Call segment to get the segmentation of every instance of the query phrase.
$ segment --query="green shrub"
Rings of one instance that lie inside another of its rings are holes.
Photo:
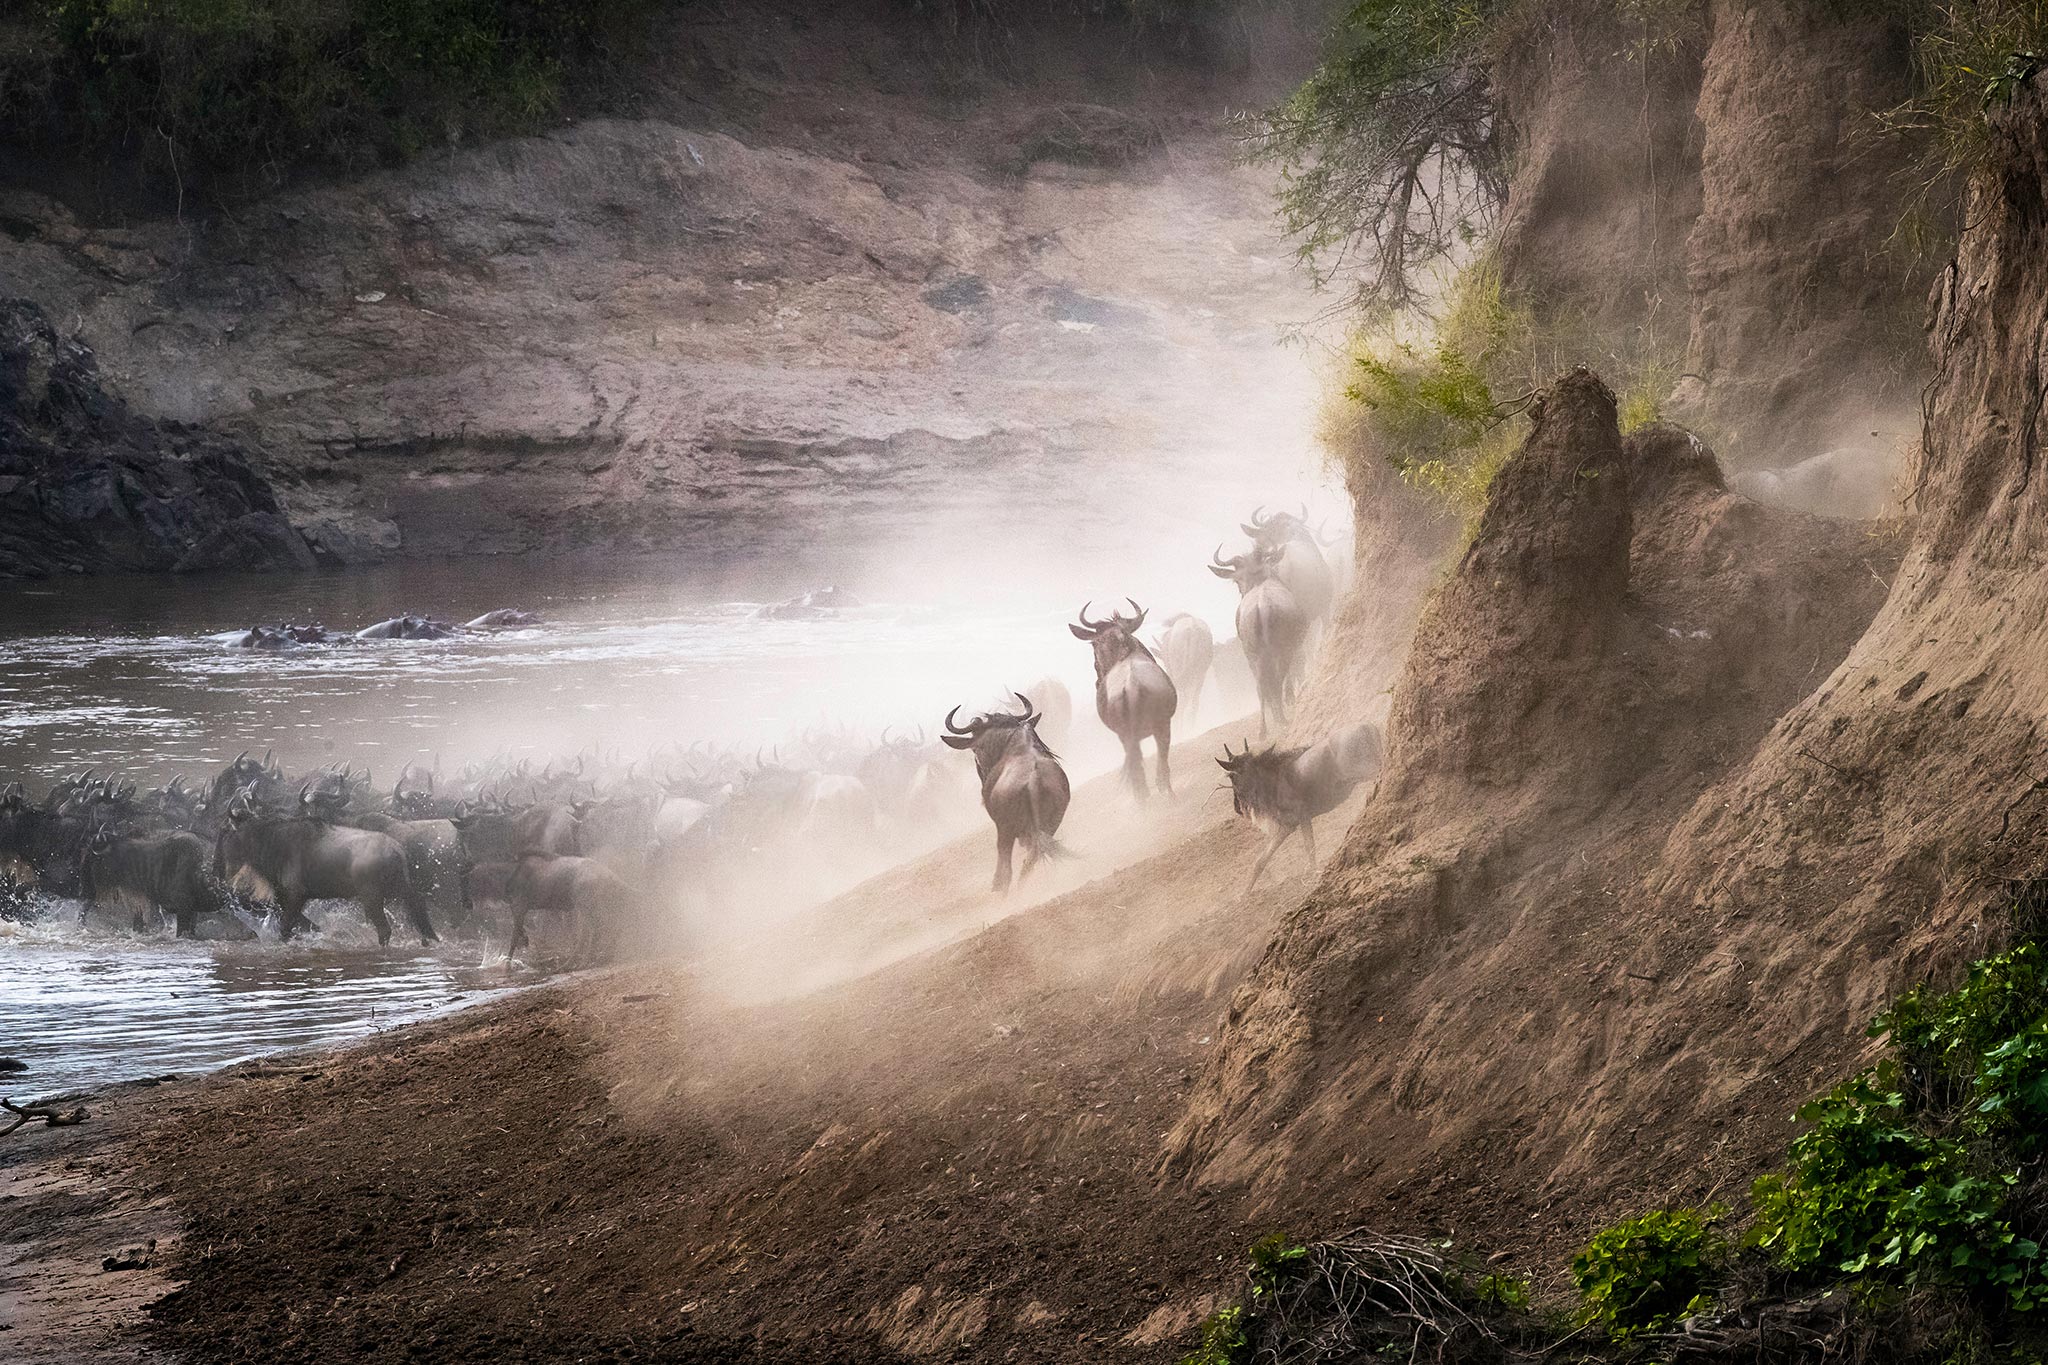
[[[1197,1350],[1182,1358],[1181,1365],[1243,1365],[1248,1353],[1249,1345],[1244,1326],[1244,1311],[1241,1306],[1231,1305],[1218,1310],[1203,1323],[1201,1330],[1201,1344]]]
[[[1678,1319],[1705,1311],[1726,1275],[1727,1244],[1716,1229],[1728,1210],[1718,1205],[1704,1209],[1654,1210],[1603,1230],[1573,1259],[1570,1271],[1584,1303],[1582,1321],[1603,1326],[1612,1340],[1622,1341],[1662,1329]]]
[[[2032,1306],[2027,1284],[2040,1249],[2015,1233],[2000,1212],[2013,1176],[1978,1174],[1961,1142],[1928,1134],[1910,1124],[1905,1095],[1884,1085],[1880,1074],[1867,1072],[1801,1109],[1799,1116],[1814,1126],[1793,1143],[1791,1172],[1759,1179],[1751,1191],[1758,1213],[1749,1238],[1783,1268],[1800,1272],[1820,1271],[1910,1284],[1947,1284],[2007,1291],[2017,1307]]]
[[[1971,1090],[1984,1057],[2048,1013],[2048,955],[2033,943],[1973,963],[1966,983],[1955,991],[1940,994],[1920,987],[1906,993],[1871,1023],[1870,1036],[1886,1036],[1909,1071],[1908,1078],[1922,1104],[1953,1105]]]

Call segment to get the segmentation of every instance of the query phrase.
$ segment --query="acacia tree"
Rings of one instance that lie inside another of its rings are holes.
[[[1250,154],[1280,167],[1282,218],[1318,288],[1358,271],[1348,303],[1392,311],[1416,303],[1428,270],[1490,227],[1505,196],[1507,151],[1493,83],[1492,42],[1510,0],[1356,0],[1332,28],[1327,57],[1285,103],[1247,120]]]

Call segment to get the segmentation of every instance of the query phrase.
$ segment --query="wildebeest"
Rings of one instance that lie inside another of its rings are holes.
[[[1071,797],[1070,783],[1056,755],[1045,745],[1036,732],[1037,717],[1028,698],[1018,694],[1022,712],[982,714],[963,726],[957,724],[958,706],[947,714],[942,740],[948,747],[971,751],[980,780],[982,804],[996,828],[998,845],[992,891],[1006,894],[1011,884],[1013,847],[1020,840],[1025,844],[1025,860],[1020,876],[1028,876],[1040,861],[1059,852],[1056,836]]]
[[[345,816],[338,823],[387,835],[397,841],[405,852],[410,883],[435,907],[460,915],[462,906],[458,890],[458,875],[464,860],[461,835],[451,819],[406,820],[376,811]]]
[[[1039,734],[1051,746],[1064,746],[1071,732],[1073,713],[1073,700],[1067,685],[1049,675],[1030,683],[1021,693],[1032,698],[1040,717],[1036,727]],[[1007,697],[997,697],[992,710],[1007,706]]]
[[[1250,522],[1240,525],[1258,549],[1271,555],[1274,576],[1290,591],[1313,632],[1329,614],[1335,601],[1335,578],[1313,533],[1303,517],[1283,511],[1264,517],[1262,508],[1255,511]]]
[[[178,938],[195,937],[198,915],[223,908],[219,887],[206,875],[210,849],[200,837],[183,831],[152,837],[121,837],[110,827],[102,827],[90,838],[80,864],[81,924],[95,905],[118,897],[131,901],[134,929],[143,929],[145,911],[169,911],[174,918]]]
[[[512,862],[486,863],[473,868],[465,875],[465,898],[473,902],[500,898],[512,908],[513,920],[508,956],[527,945],[526,922],[534,911],[546,911],[590,917],[598,928],[615,934],[625,926],[627,916],[641,906],[638,894],[612,870],[596,860],[579,857],[530,854]]]
[[[224,882],[245,868],[268,885],[280,909],[280,935],[288,940],[299,927],[316,928],[304,915],[305,904],[314,899],[350,899],[361,905],[377,932],[380,945],[388,944],[392,927],[383,907],[394,900],[402,904],[423,942],[438,941],[425,900],[408,875],[406,853],[400,842],[383,833],[337,825],[309,812],[311,805],[302,797],[300,813],[288,815],[266,812],[239,798],[230,809],[215,846],[215,876]]]
[[[1157,643],[1157,656],[1174,684],[1180,703],[1176,713],[1185,722],[1193,722],[1198,714],[1201,695],[1213,660],[1215,648],[1213,634],[1205,621],[1186,613],[1180,613],[1166,619]]]
[[[538,613],[517,609],[497,609],[483,614],[465,623],[464,628],[472,630],[507,628],[521,628],[537,626],[542,623]]]
[[[512,862],[531,852],[554,856],[575,855],[581,853],[581,819],[593,802],[569,804],[539,804],[516,809],[500,804],[465,805],[450,819],[460,836],[466,862]]]
[[[1271,724],[1284,724],[1300,664],[1309,623],[1297,600],[1275,573],[1277,557],[1272,551],[1257,550],[1225,560],[1219,545],[1209,569],[1218,576],[1235,582],[1241,595],[1236,614],[1237,634],[1253,673],[1260,699],[1260,737],[1267,735]]]
[[[1091,621],[1085,603],[1077,622],[1069,625],[1071,633],[1092,646],[1096,675],[1096,702],[1099,718],[1120,740],[1125,751],[1124,777],[1131,790],[1141,799],[1148,795],[1140,745],[1146,735],[1154,737],[1160,786],[1171,794],[1170,730],[1178,699],[1172,679],[1135,634],[1143,625],[1146,612],[1128,598],[1134,616],[1113,615],[1105,621]]]
[[[0,792],[0,865],[33,881],[34,888],[52,896],[76,894],[79,860],[93,829],[88,817],[66,810],[79,789],[61,784],[41,805],[30,800],[18,781]]]
[[[436,640],[449,638],[455,634],[457,628],[446,622],[407,614],[385,620],[355,632],[355,638],[361,640]]]
[[[1230,780],[1236,812],[1262,826],[1269,840],[1256,862],[1244,889],[1249,893],[1281,844],[1298,830],[1304,837],[1310,871],[1317,867],[1312,820],[1338,807],[1362,779],[1378,770],[1382,745],[1377,727],[1365,723],[1306,747],[1283,750],[1273,746],[1255,754],[1247,743],[1242,753],[1232,754],[1226,744],[1224,757],[1216,760]]]

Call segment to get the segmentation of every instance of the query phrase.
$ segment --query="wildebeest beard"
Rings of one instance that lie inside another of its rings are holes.
[[[1284,825],[1297,824],[1302,818],[1306,794],[1294,777],[1293,763],[1308,750],[1305,746],[1288,749],[1272,747],[1257,753],[1246,753],[1232,758],[1225,768],[1232,786],[1235,812],[1243,817],[1273,819]]]

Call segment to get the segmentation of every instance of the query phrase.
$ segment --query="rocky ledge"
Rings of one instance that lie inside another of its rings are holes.
[[[269,483],[255,471],[239,443],[180,424],[147,420],[103,387],[92,350],[57,333],[39,307],[20,299],[0,299],[0,578],[41,577],[56,573],[311,569],[315,559],[302,537],[290,526]]]

